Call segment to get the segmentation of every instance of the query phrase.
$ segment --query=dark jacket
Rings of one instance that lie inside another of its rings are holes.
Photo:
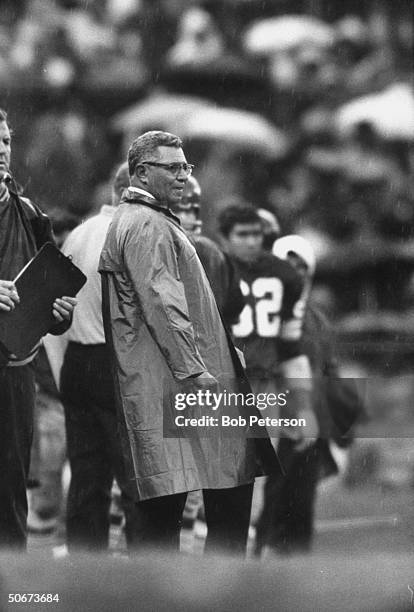
[[[13,180],[8,186],[10,197],[9,204],[14,207],[18,216],[20,228],[18,233],[22,238],[24,235],[24,248],[23,253],[20,257],[20,268],[26,264],[46,242],[50,242],[54,243],[54,239],[51,224],[49,218],[30,200],[20,195],[16,184]],[[53,326],[48,332],[54,335],[59,335],[65,332],[70,326],[71,321],[64,321]],[[1,350],[0,359],[0,366],[6,365],[9,360],[8,356]],[[14,277],[8,266],[7,270],[9,274],[2,277],[11,281]],[[16,260],[14,260],[14,266],[16,266]],[[7,312],[3,315],[7,318]],[[20,244],[19,240],[16,244]]]
[[[210,282],[213,293],[226,325],[230,326],[236,322],[245,304],[245,300],[240,289],[240,281],[232,262],[228,255],[222,251],[217,244],[207,237],[198,235],[189,237],[193,243]]]
[[[311,305],[307,309],[305,316],[303,336],[303,345],[305,354],[309,356],[314,382],[314,407],[319,426],[319,437],[324,440],[333,440],[341,446],[346,446],[352,438],[352,432],[357,422],[365,417],[365,409],[355,380],[340,377],[335,348],[335,343],[332,328],[322,313]]]

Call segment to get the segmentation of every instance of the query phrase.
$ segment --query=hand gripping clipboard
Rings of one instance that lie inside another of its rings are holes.
[[[64,296],[74,297],[87,280],[85,275],[57,248],[49,242],[42,246],[38,252],[20,272],[14,281],[20,300],[13,311],[0,311],[0,351],[6,355],[13,355],[19,359],[26,357],[43,336],[54,326],[58,323],[53,315],[52,306],[55,299]]]

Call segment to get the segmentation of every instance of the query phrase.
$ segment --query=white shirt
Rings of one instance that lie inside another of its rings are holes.
[[[83,272],[87,277],[87,281],[77,295],[77,305],[74,310],[73,323],[65,335],[67,340],[83,344],[101,344],[105,342],[101,308],[102,303],[101,294],[101,282],[100,275],[97,270],[101,251],[103,247],[108,229],[115,210],[113,206],[104,205],[98,214],[88,219],[72,231],[65,241],[62,250],[65,255],[72,256],[73,261]]]

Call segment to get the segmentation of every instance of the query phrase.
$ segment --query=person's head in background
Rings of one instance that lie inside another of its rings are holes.
[[[295,306],[294,315],[302,319],[306,310],[311,291],[316,264],[316,260],[313,248],[307,240],[298,235],[288,235],[275,241],[272,250],[273,255],[283,260],[288,261],[302,279],[303,287],[301,296]]]
[[[0,206],[3,202],[7,202],[9,198],[9,192],[5,182],[9,179],[9,169],[11,157],[11,135],[7,120],[7,114],[4,110],[0,108]]]
[[[56,208],[49,211],[48,215],[50,219],[56,244],[59,248],[62,246],[67,236],[73,229],[79,225],[79,219],[77,216],[66,210]]]
[[[273,243],[272,253],[276,256],[289,262],[295,269],[304,281],[312,281],[316,266],[316,260],[314,251],[309,241],[298,235],[289,235],[278,239]]]
[[[278,220],[274,214],[270,211],[262,208],[258,208],[257,211],[262,221],[263,230],[264,236],[263,243],[263,247],[265,251],[271,252],[274,242],[280,237],[281,233],[281,228]]]
[[[112,190],[111,194],[112,206],[117,206],[121,199],[124,190],[128,188],[130,184],[129,169],[128,162],[123,162],[117,169],[114,176],[112,184]]]
[[[313,279],[316,267],[316,258],[314,249],[310,241],[298,235],[288,235],[275,241],[272,251],[274,255],[289,262],[303,279],[304,287],[303,299],[305,304],[312,289],[312,303],[313,307],[321,311],[329,317],[334,317],[337,310],[337,303],[333,292],[328,285],[318,284],[313,287]]]
[[[173,212],[179,217],[182,226],[185,231],[190,234],[200,234],[202,223],[200,219],[201,189],[200,185],[194,176],[189,176],[188,180],[184,187],[183,196],[181,202],[172,207]]]
[[[255,261],[263,252],[263,246],[264,234],[262,221],[256,209],[251,205],[245,202],[239,200],[224,207],[219,214],[218,221],[219,231],[223,237],[226,249],[230,255],[241,261],[248,263]]]
[[[11,135],[10,130],[8,125],[7,114],[4,110],[0,108],[0,181],[9,171],[11,156]]]

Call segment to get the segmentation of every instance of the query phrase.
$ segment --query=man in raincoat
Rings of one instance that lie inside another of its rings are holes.
[[[203,489],[208,533],[205,550],[223,550],[229,553],[244,553],[247,541],[253,484],[260,456],[278,465],[268,439],[248,439],[242,435],[224,436],[219,426],[215,435],[203,436],[196,427],[189,436],[166,436],[163,425],[167,412],[176,414],[174,399],[177,390],[211,392],[221,383],[230,391],[241,389],[243,372],[233,346],[222,323],[210,285],[194,248],[170,208],[181,201],[184,186],[193,167],[187,163],[179,137],[163,132],[147,132],[133,142],[128,153],[130,186],[114,216],[101,255],[99,270],[102,276],[103,312],[106,339],[111,348],[118,403],[123,448],[131,479],[135,481],[141,523],[138,528],[143,546],[178,549],[182,514],[188,491]],[[211,416],[211,408],[205,407],[205,413]]]

